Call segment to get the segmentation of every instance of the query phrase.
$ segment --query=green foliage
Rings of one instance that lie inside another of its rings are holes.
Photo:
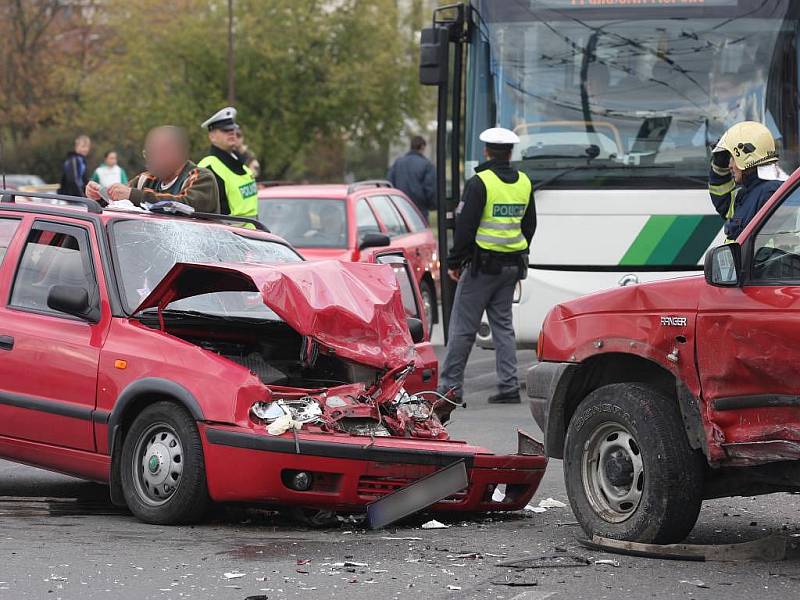
[[[236,104],[249,148],[260,158],[263,179],[303,178],[319,172],[314,162],[344,147],[344,142],[383,148],[398,135],[406,118],[415,117],[421,106],[421,91],[417,83],[417,50],[410,15],[399,15],[396,0],[235,0]],[[108,0],[102,4],[102,19],[95,15],[93,23],[102,34],[103,43],[93,50],[102,56],[76,76],[80,79],[77,93],[60,110],[50,109],[25,136],[25,140],[42,140],[42,124],[61,141],[86,130],[93,137],[97,161],[104,150],[114,146],[129,172],[141,167],[140,151],[145,132],[153,126],[169,123],[185,127],[191,136],[195,157],[202,156],[209,141],[199,123],[227,103],[227,0]],[[17,158],[26,154],[25,142],[16,140]],[[57,165],[69,144],[49,159]]]

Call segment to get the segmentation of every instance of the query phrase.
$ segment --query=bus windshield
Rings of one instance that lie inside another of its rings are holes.
[[[764,123],[776,137],[784,169],[790,171],[798,165],[798,4],[787,0],[687,0],[668,3],[644,0],[634,4],[620,0],[473,0],[473,33],[468,76],[473,80],[467,102],[467,177],[482,159],[478,135],[483,128],[497,125],[512,129],[521,137],[511,161],[545,187],[573,189],[598,187],[691,188],[706,185],[710,148],[733,123],[750,119]]]

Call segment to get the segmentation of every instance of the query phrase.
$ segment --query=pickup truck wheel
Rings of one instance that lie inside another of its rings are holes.
[[[579,405],[569,423],[565,442],[564,463],[566,487],[573,511],[586,534],[646,543],[672,543],[681,541],[693,529],[702,503],[704,463],[702,455],[689,447],[681,419],[673,400],[644,384],[626,383],[608,385],[593,391]]]
[[[201,439],[194,420],[182,407],[170,402],[158,402],[147,407],[137,416],[125,438],[120,459],[122,484],[125,500],[132,513],[143,521],[155,524],[178,524],[195,522],[201,519],[210,503],[208,496]]]

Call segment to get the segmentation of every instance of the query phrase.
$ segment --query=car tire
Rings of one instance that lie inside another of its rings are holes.
[[[135,419],[125,437],[120,458],[120,468],[123,492],[128,507],[135,516],[144,522],[163,525],[186,524],[199,521],[205,514],[210,504],[207,486],[201,438],[193,417],[182,407],[172,402],[160,401],[145,408]]]
[[[434,330],[438,307],[436,301],[436,295],[433,286],[429,281],[426,280],[421,282],[419,287],[422,304],[422,308],[428,323],[429,329],[431,336]]]
[[[701,452],[690,449],[675,401],[647,385],[635,383],[606,385],[590,393],[578,406],[571,418],[567,430],[563,463],[567,493],[575,516],[589,538],[595,535],[621,540],[660,544],[679,542],[687,536],[697,520],[703,497],[704,458]]]

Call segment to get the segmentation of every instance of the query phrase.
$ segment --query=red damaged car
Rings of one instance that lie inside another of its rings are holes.
[[[86,206],[82,209],[20,201],[8,193],[0,204],[0,324],[0,457],[110,484],[111,498],[146,522],[169,524],[196,521],[213,500],[363,512],[366,505],[456,463],[464,466],[468,479],[461,490],[433,505],[440,510],[513,510],[526,505],[541,478],[546,461],[529,438],[521,434],[521,454],[504,456],[451,439],[431,410],[432,397],[413,394],[424,382],[411,379],[427,370],[431,387],[435,386],[435,357],[411,338],[422,339],[420,328],[410,321],[396,273],[400,265],[356,264],[333,261],[307,263],[283,240],[267,233],[223,224],[210,215],[179,217],[102,209],[92,201],[71,199]],[[503,502],[494,502],[491,497],[497,484],[507,484]]]
[[[706,255],[705,276],[635,285],[581,298],[554,308],[546,319],[538,348],[540,363],[528,371],[528,389],[533,415],[545,433],[546,453],[563,460],[566,487],[574,512],[587,534],[648,543],[678,542],[692,530],[704,499],[800,490],[800,378],[797,367],[800,345],[800,169],[775,193],[736,241],[714,249]]]

